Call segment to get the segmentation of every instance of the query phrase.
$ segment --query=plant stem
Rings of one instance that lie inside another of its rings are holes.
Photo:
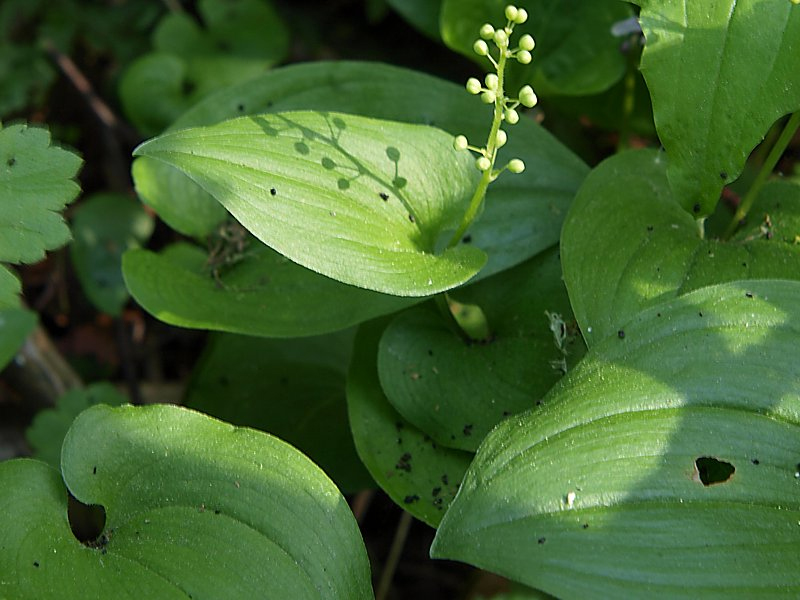
[[[376,600],[385,600],[389,591],[394,574],[401,555],[410,526],[412,522],[412,517],[410,513],[403,511],[396,530],[384,568],[382,572],[376,595]]]
[[[792,114],[771,150],[754,181],[736,211],[724,235],[724,239],[729,239],[735,232],[738,226],[747,215],[766,181],[774,169],[800,125],[800,111]]]
[[[504,72],[507,59],[507,48],[501,48],[496,70],[498,81],[494,106],[493,122],[487,140],[486,149],[490,163],[490,167],[484,171],[472,197],[469,205],[458,228],[448,244],[448,249],[456,246],[473,221],[482,205],[487,188],[493,180],[493,172],[498,150],[497,143],[497,136],[502,120],[505,100],[504,83]]]

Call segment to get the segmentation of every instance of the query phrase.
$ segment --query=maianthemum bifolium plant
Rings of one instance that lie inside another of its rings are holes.
[[[168,324],[215,331],[193,373],[182,406],[129,406],[104,383],[64,398],[57,411],[40,415],[28,435],[40,458],[0,462],[0,598],[372,598],[367,551],[342,493],[377,485],[407,512],[437,530],[430,556],[463,561],[556,597],[797,597],[800,586],[795,560],[800,543],[800,190],[796,177],[770,177],[800,124],[800,8],[795,0],[593,2],[529,0],[515,7],[488,0],[444,0],[424,8],[389,2],[412,23],[490,71],[463,86],[385,64],[338,61],[285,66],[206,95],[135,152],[132,170],[138,197],[185,239],[157,252],[143,248],[153,224],[135,210],[128,217],[116,295],[90,295],[94,303],[120,309],[128,293],[147,311]],[[68,239],[57,212],[75,196],[76,155],[52,146],[45,129],[14,125],[0,129],[1,261],[30,263]],[[202,2],[209,31],[172,14],[155,39],[197,72],[213,61],[212,41],[264,13],[253,0],[227,15]],[[620,133],[618,150],[592,168],[520,109],[540,104],[544,115],[577,109]],[[20,306],[16,276],[0,270],[0,358],[8,362],[36,317]],[[73,223],[76,265],[87,290],[96,282],[91,225],[105,197]],[[79,502],[105,508],[105,523],[98,537],[81,544],[69,528],[65,487]],[[122,85],[122,106],[156,129],[172,100],[153,119],[141,102],[141,86]],[[726,185],[742,196],[735,211],[719,200]],[[659,145],[631,150],[645,139],[654,126]],[[140,64],[128,78],[150,73]]]

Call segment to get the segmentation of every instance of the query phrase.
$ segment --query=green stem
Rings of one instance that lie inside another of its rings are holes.
[[[394,536],[387,560],[381,575],[376,594],[376,600],[385,600],[388,594],[395,571],[401,555],[410,526],[412,522],[412,517],[410,513],[403,511]]]
[[[724,235],[725,239],[729,239],[735,232],[739,225],[747,215],[767,180],[777,164],[800,125],[800,111],[792,114],[783,129],[781,134],[768,155],[753,183],[737,209]]]
[[[472,197],[469,205],[458,228],[448,244],[448,249],[457,245],[477,215],[485,197],[486,191],[493,178],[494,167],[498,152],[497,141],[497,135],[502,121],[504,105],[506,100],[504,88],[504,72],[507,59],[508,48],[500,48],[500,54],[496,69],[498,80],[492,125],[488,137],[486,147],[487,153],[490,160],[490,167],[484,171]]]

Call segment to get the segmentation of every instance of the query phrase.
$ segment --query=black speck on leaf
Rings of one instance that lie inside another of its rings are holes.
[[[38,568],[40,565],[38,561],[34,561],[33,564],[34,567]]]
[[[404,503],[407,504],[411,504],[415,502],[419,501],[420,497],[418,495],[414,494],[412,495],[407,495],[404,499]]]
[[[462,238],[462,242],[466,244],[467,244],[471,243],[472,239],[472,237],[469,233]]]
[[[654,226],[652,225],[648,225],[647,227],[647,231],[650,232],[652,232],[654,230]]]
[[[16,158],[14,157],[9,157],[7,161],[7,166],[9,167],[13,167],[16,163]]]
[[[722,180],[726,180],[728,177],[728,176],[727,172],[723,171],[722,170],[719,174],[719,175]]]
[[[588,523],[584,523],[582,526],[583,529],[587,529],[589,528],[589,524]]]
[[[244,112],[245,108],[244,104],[241,104],[241,103],[237,105],[237,110],[240,112]]]
[[[745,295],[748,298],[753,298],[754,296],[752,292],[746,292]]]
[[[544,544],[546,542],[546,538],[544,537],[539,537],[537,541],[540,545]]]
[[[701,310],[699,313],[698,313],[700,317],[703,317],[703,314]]]
[[[415,218],[413,214],[409,214],[408,217],[410,222],[413,223],[415,222]]]
[[[693,212],[695,213],[699,213],[701,209],[701,207],[700,203],[695,203],[693,207]]]
[[[380,192],[379,194],[380,198],[384,201],[388,201],[389,197],[389,195],[388,194],[384,192]]]
[[[273,196],[275,196],[277,195],[277,191],[276,188],[271,188],[270,190],[270,194]]]
[[[466,436],[471,436],[472,432],[473,426],[472,424],[465,424],[463,428],[463,435]]]
[[[406,451],[400,458],[396,464],[395,467],[396,470],[401,470],[410,473],[412,469],[410,462],[412,458],[412,455]]]
[[[751,460],[751,463],[756,466],[760,464],[760,460],[755,458]]]
[[[444,485],[448,485],[448,483],[449,479],[447,474],[443,474],[441,477],[441,480]]]
[[[93,473],[95,476],[97,472],[97,468],[95,465],[93,468]]]
[[[439,495],[441,491],[441,487],[434,487],[431,492],[432,496],[436,497],[437,496]]]
[[[624,330],[620,330],[619,329],[618,334],[619,339],[624,339],[625,337],[625,332]]]

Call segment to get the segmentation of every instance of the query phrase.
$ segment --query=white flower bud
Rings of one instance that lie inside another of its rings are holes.
[[[510,160],[508,166],[508,170],[514,173],[519,174],[525,170],[525,165],[523,161],[517,158]]]
[[[480,37],[485,40],[489,40],[493,38],[495,31],[494,27],[490,23],[485,23],[480,29]]]
[[[516,56],[517,61],[521,64],[526,65],[530,63],[532,59],[532,56],[530,52],[526,50],[520,50]]]
[[[484,56],[488,55],[489,51],[488,45],[484,40],[480,39],[475,42],[473,46],[473,49],[476,54],[480,56]]]
[[[482,171],[487,171],[491,166],[491,162],[486,156],[482,156],[477,159],[475,163],[478,170]]]
[[[481,100],[487,104],[491,104],[495,102],[497,97],[495,92],[490,90],[486,90],[481,95]]]
[[[519,95],[519,99],[520,103],[529,108],[533,107],[538,103],[538,99],[531,86],[527,85],[520,89]]]
[[[499,81],[498,77],[495,73],[491,73],[486,75],[485,80],[485,84],[487,89],[494,91],[498,90]]]
[[[496,140],[496,144],[497,148],[499,148],[505,145],[507,141],[507,136],[506,132],[501,129],[499,129],[497,133]]]
[[[519,25],[520,25],[526,22],[528,18],[528,13],[524,8],[520,8],[517,12],[514,22]]]
[[[494,41],[498,48],[505,49],[508,45],[508,35],[505,31],[501,29],[502,30],[496,30],[494,34]]]
[[[480,81],[476,78],[472,77],[474,78],[469,78],[466,84],[466,88],[469,93],[475,95],[479,94],[481,92],[482,88]]]
[[[505,9],[505,14],[506,18],[510,21],[515,22],[518,16],[518,9],[512,5],[508,5]]]
[[[526,34],[521,37],[519,41],[519,45],[520,49],[528,51],[532,51],[535,46],[535,40],[530,34]]]
[[[514,109],[506,109],[504,113],[504,118],[509,124],[514,125],[518,123],[520,118],[518,112]]]
[[[457,135],[454,140],[454,148],[459,151],[467,150],[468,145],[468,141],[465,135]]]

